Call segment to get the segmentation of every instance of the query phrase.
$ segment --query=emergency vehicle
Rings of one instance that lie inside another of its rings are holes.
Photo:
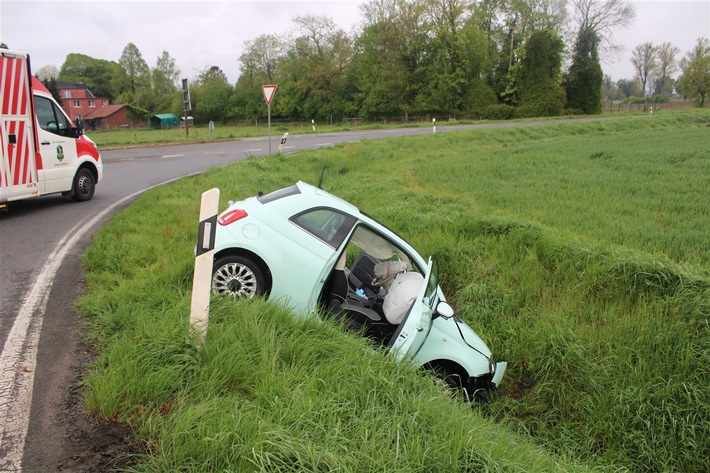
[[[87,201],[93,197],[96,184],[102,179],[103,165],[97,146],[71,120],[40,81],[31,74],[29,54],[21,52],[0,49],[0,145],[3,153],[0,162],[0,210],[6,210],[8,202],[57,193],[71,197],[76,201]]]

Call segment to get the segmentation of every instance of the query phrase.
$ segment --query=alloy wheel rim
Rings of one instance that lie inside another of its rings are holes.
[[[241,298],[251,298],[257,293],[257,284],[256,277],[251,269],[242,264],[234,263],[229,263],[219,268],[214,274],[212,287],[214,291]]]

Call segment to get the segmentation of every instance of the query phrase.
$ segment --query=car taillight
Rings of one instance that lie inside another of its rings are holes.
[[[218,219],[219,225],[226,226],[230,224],[247,216],[248,215],[246,211],[239,209],[235,209],[227,212]]]

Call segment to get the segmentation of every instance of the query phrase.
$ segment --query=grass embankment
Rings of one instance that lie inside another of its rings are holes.
[[[89,289],[79,306],[94,322],[94,337],[102,355],[86,383],[88,407],[105,416],[130,422],[149,452],[136,471],[585,471],[710,471],[710,248],[708,183],[710,179],[710,114],[703,110],[591,123],[552,123],[529,128],[490,129],[352,144],[295,155],[255,159],[151,191],[105,226],[85,256]],[[224,202],[303,180],[315,183],[325,166],[324,188],[368,211],[407,238],[422,254],[440,257],[444,288],[462,316],[509,367],[497,400],[472,408],[453,400],[427,377],[368,348],[365,342],[315,320],[293,321],[284,309],[263,301],[214,300],[207,342],[199,352],[189,344],[187,326],[199,194],[219,186]]]

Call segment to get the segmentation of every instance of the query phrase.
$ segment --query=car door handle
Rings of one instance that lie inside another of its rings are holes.
[[[43,141],[42,140],[41,145],[49,145],[52,144],[48,141]]]

